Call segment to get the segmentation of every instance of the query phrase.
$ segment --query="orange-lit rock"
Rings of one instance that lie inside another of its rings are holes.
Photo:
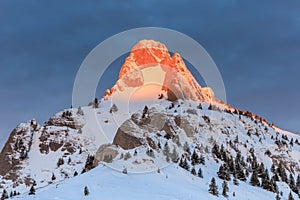
[[[152,82],[158,83],[155,78],[162,75],[157,73],[163,73],[164,78],[161,84],[161,89],[167,93],[169,100],[184,99],[205,101],[209,102],[215,99],[212,90],[209,88],[202,88],[187,68],[183,60],[180,55],[176,53],[171,57],[168,50],[164,44],[151,40],[140,40],[132,49],[129,55],[126,59],[120,70],[119,79],[116,84],[111,90],[111,94],[118,90],[118,91],[122,91],[128,87],[140,87],[146,84],[145,77],[151,82],[151,75],[153,78]],[[153,74],[148,70],[146,71],[142,69],[153,67],[150,69],[161,68],[161,72],[156,70]],[[147,73],[149,74],[142,74]]]

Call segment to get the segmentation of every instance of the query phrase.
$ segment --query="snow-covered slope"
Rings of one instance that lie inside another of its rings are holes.
[[[161,170],[160,173],[155,172],[144,174],[123,174],[101,165],[85,174],[51,186],[37,190],[35,196],[21,195],[19,199],[36,199],[51,200],[55,199],[68,200],[77,200],[87,199],[91,200],[102,199],[112,199],[110,200],[121,199],[127,200],[134,199],[160,199],[164,200],[175,199],[213,199],[228,199],[224,197],[216,197],[208,193],[207,190],[210,180],[214,175],[209,166],[204,168],[204,173],[207,175],[202,179],[192,176],[186,171],[175,165],[170,166]],[[242,200],[251,199],[275,199],[274,193],[266,192],[261,189],[254,188],[249,188],[249,184],[242,183],[238,186],[234,186],[233,184],[229,184],[230,190],[229,195],[229,199],[238,199]],[[87,186],[90,193],[88,196],[84,196],[84,187]],[[218,187],[221,188],[221,182],[218,180]],[[235,197],[233,197],[233,192],[235,192]]]
[[[43,125],[39,125],[33,120],[19,125],[11,134],[0,155],[0,187],[9,193],[15,191],[20,192],[19,199],[177,199],[275,199],[276,195],[282,199],[288,199],[288,195],[298,198],[300,187],[300,136],[280,129],[262,118],[250,112],[236,109],[216,99],[209,88],[201,88],[187,68],[178,54],[171,56],[163,44],[153,41],[143,40],[135,46],[120,70],[119,80],[111,90],[107,90],[104,98],[96,99],[87,106],[63,110],[54,115]],[[219,190],[209,191],[212,178],[215,178]],[[91,193],[85,197],[83,191],[86,185]],[[29,189],[35,187],[36,195],[28,195]],[[224,184],[228,185],[228,189],[223,193]]]

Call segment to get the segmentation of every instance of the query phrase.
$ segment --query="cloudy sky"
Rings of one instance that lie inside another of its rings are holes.
[[[256,113],[284,129],[300,133],[300,93],[298,88],[300,84],[300,2],[288,3],[281,1],[246,1],[218,0],[213,3],[209,1],[161,1],[157,0],[149,1],[142,0],[136,1],[106,1],[101,3],[94,1],[79,1],[75,0],[63,1],[32,1],[1,0],[0,7],[0,139],[3,143],[12,129],[19,123],[35,118],[42,124],[53,114],[61,109],[70,107],[72,88],[76,73],[80,65],[89,52],[99,43],[113,35],[132,28],[152,26],[168,28],[176,30],[186,34],[200,43],[209,53],[219,68],[225,84],[228,103],[236,107]],[[116,62],[107,79],[103,81],[99,87],[99,95],[106,88],[110,87],[116,79],[121,62]]]

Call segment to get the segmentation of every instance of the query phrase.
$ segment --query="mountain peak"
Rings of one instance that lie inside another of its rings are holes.
[[[126,59],[120,70],[119,79],[115,85],[113,86],[111,90],[107,90],[106,94],[110,95],[116,92],[122,92],[129,88],[139,88],[151,84],[160,85],[161,91],[155,97],[164,95],[164,98],[173,101],[177,99],[194,100],[209,102],[215,100],[215,98],[212,90],[208,88],[202,88],[187,68],[180,54],[175,53],[171,56],[166,46],[162,43],[152,40],[141,40],[133,47],[129,55]],[[150,90],[148,86],[146,90]]]
[[[138,42],[132,49],[132,51],[140,49],[152,49],[150,48],[157,49],[163,51],[168,51],[167,46],[166,48],[165,44],[152,40],[142,40]]]

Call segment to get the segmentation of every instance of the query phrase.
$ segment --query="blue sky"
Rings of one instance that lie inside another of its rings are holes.
[[[184,33],[198,41],[208,52],[216,63],[222,75],[226,87],[228,103],[236,107],[256,113],[284,129],[300,133],[300,93],[298,88],[300,84],[300,11],[300,1],[294,1],[285,2],[279,1],[225,1],[221,0],[213,1],[157,1],[80,1],[76,0],[64,1],[53,0],[49,1],[28,1],[2,0],[0,4],[0,90],[1,94],[0,103],[0,140],[4,141],[12,129],[19,123],[34,118],[41,124],[56,112],[71,105],[71,96],[74,79],[79,66],[87,54],[100,42],[113,35],[131,28],[154,26],[173,29]],[[99,96],[105,88],[109,88],[113,83],[112,79],[116,80],[121,61],[117,61],[109,74],[114,77],[109,76],[100,83],[99,90]]]

